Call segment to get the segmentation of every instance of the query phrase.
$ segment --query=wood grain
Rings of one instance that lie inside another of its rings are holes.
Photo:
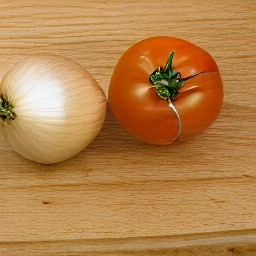
[[[47,0],[39,1],[17,0],[10,1],[0,0],[0,7],[0,76],[2,77],[15,62],[28,55],[51,53],[62,55],[73,59],[85,67],[96,79],[106,94],[113,69],[118,59],[127,48],[139,40],[152,36],[161,35],[177,36],[197,44],[212,54],[218,64],[223,78],[225,97],[220,116],[209,129],[197,137],[187,142],[177,142],[167,147],[158,147],[146,145],[137,141],[125,133],[119,126],[109,110],[101,133],[89,147],[71,160],[54,165],[46,166],[30,162],[20,157],[2,139],[0,146],[0,255],[115,255],[119,256],[138,255],[207,255],[211,256],[234,255],[256,255],[256,131],[255,127],[256,113],[255,100],[256,96],[255,77],[256,6],[255,1],[198,1],[186,0],[181,2],[163,1],[75,1]]]

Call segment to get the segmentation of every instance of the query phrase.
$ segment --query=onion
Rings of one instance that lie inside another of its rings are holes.
[[[46,164],[56,163],[70,158],[78,153],[90,144],[98,134],[104,122],[106,110],[106,98],[102,90],[97,83],[87,71],[79,65],[73,61],[59,56],[51,55],[44,56],[29,57],[20,61],[9,70],[2,80],[0,88],[0,129],[4,137],[13,149],[22,156],[30,160]]]

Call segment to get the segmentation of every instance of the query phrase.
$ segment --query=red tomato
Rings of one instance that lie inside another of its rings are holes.
[[[223,90],[221,77],[217,66],[214,60],[206,51],[191,43],[178,38],[166,37],[154,37],[143,40],[137,43],[128,49],[121,57],[117,64],[113,73],[109,89],[109,105],[114,115],[120,124],[131,134],[140,140],[151,144],[162,145],[168,145],[178,138],[190,137],[199,133],[209,126],[217,116],[221,108],[223,97]],[[168,59],[170,65],[166,64]],[[173,104],[174,108],[170,108]]]

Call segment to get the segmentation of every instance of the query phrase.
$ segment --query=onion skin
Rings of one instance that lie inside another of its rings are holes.
[[[17,153],[30,160],[45,164],[50,164],[60,162],[69,159],[87,147],[95,138],[102,127],[105,118],[107,102],[104,93],[92,76],[80,65],[69,59],[53,55],[47,55],[45,56],[33,56],[22,60],[12,67],[4,77],[1,83],[1,96],[13,106],[13,111],[15,114],[15,119],[8,122],[0,117],[0,127],[6,140]]]

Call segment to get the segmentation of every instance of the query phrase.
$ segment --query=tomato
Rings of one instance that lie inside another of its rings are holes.
[[[206,51],[191,43],[181,39],[162,36],[149,38],[139,42],[128,49],[120,58],[115,68],[110,82],[108,99],[111,110],[119,123],[131,134],[140,140],[151,144],[162,145],[168,145],[178,138],[181,139],[190,137],[200,133],[214,121],[220,111],[223,99],[223,89],[221,77],[219,70],[215,61]]]

